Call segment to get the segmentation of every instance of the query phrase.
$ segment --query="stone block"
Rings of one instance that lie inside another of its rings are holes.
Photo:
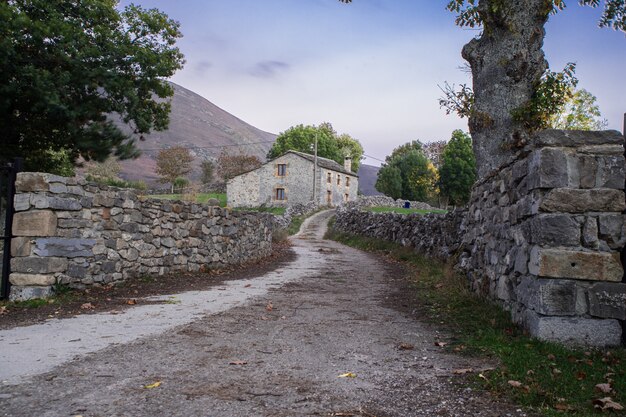
[[[622,320],[626,320],[626,283],[596,283],[590,287],[588,291],[589,301],[589,311],[592,316],[617,319]]]
[[[55,283],[55,275],[33,274],[15,273],[11,273],[9,279],[12,285],[21,286],[49,286]]]
[[[57,217],[54,212],[47,210],[35,210],[32,211],[16,213],[13,218],[12,233],[16,236],[55,236],[57,225]]]
[[[52,238],[40,238],[35,240],[35,245],[34,254],[43,257],[66,257],[70,258],[77,257],[88,257],[93,255],[93,248],[97,241],[93,239]]]
[[[30,202],[31,194],[27,193],[23,194],[16,194],[14,198],[14,202],[13,206],[16,212],[17,211],[25,211],[29,209],[31,205],[30,206]]]
[[[49,190],[49,192],[56,194],[60,194],[67,193],[68,189],[66,185],[62,183],[54,182],[55,183],[50,183]]]
[[[600,188],[610,188],[622,190],[624,189],[626,176],[625,177],[624,155],[616,155],[614,156],[604,156],[598,157],[598,163],[595,187]]]
[[[540,209],[545,212],[585,213],[586,212],[621,212],[626,208],[625,201],[625,195],[623,190],[607,189],[591,189],[587,190],[566,188],[559,188],[551,190],[547,193],[541,202]]]
[[[85,266],[73,264],[70,264],[67,269],[66,274],[67,275],[73,278],[77,278],[82,279],[86,277],[88,273],[88,268]]]
[[[82,209],[82,205],[78,200],[71,198],[67,198],[52,196],[41,194],[34,194],[31,199],[31,203],[35,208],[40,209],[44,209],[48,208],[58,210],[78,211]]]
[[[532,277],[524,277],[516,289],[516,294],[517,300],[531,309],[538,313],[546,315],[563,316],[569,316],[576,315],[577,311],[577,299],[578,291],[576,282],[571,280],[545,279],[536,279]]]
[[[624,152],[624,144],[618,145],[597,145],[583,146],[577,147],[576,151],[580,154],[599,155],[622,155]]]
[[[14,301],[23,301],[33,299],[43,298],[47,298],[53,295],[53,291],[51,286],[45,287],[41,286],[37,286],[33,287],[29,286],[24,287],[20,286],[12,286],[10,292],[9,300]]]
[[[529,266],[529,272],[539,277],[573,279],[595,281],[608,281],[617,282],[621,281],[624,273],[619,257],[619,253],[595,252],[588,252],[558,249],[541,248],[536,246],[531,251]]]
[[[578,159],[579,184],[572,184],[572,186],[580,185],[580,188],[587,189],[596,187],[596,176],[598,169],[598,162],[594,156],[579,156]]]
[[[530,243],[536,244],[556,246],[579,246],[581,236],[579,223],[570,215],[564,214],[541,214],[529,220],[529,239]]]
[[[525,314],[525,325],[533,337],[543,340],[560,343],[570,346],[603,347],[616,346],[621,345],[622,329],[618,320],[610,319],[595,319],[579,317],[552,317],[539,315],[528,310]]]
[[[31,238],[27,237],[16,237],[11,240],[11,257],[16,257],[31,256],[32,242]]]
[[[598,249],[599,245],[598,234],[598,220],[594,217],[586,217],[586,218],[583,224],[582,242],[585,247],[593,249]]]
[[[602,214],[598,216],[599,234],[600,238],[607,242],[608,245],[613,249],[621,249],[626,243],[626,216],[619,214]]]
[[[23,192],[27,193],[32,192],[49,191],[49,185],[44,176],[44,174],[40,173],[23,172],[17,174],[15,185],[16,189],[16,192]]]
[[[557,146],[577,148],[581,146],[612,145],[624,146],[624,138],[621,132],[615,130],[597,131],[587,131],[565,130],[546,129],[538,133],[533,137],[532,142],[535,146],[548,146],[552,147]]]
[[[557,148],[544,148],[536,151],[530,158],[529,168],[530,172],[527,178],[530,189],[541,188],[559,188],[568,186],[568,171],[567,158],[563,149]]]
[[[11,271],[16,272],[35,274],[45,274],[57,272],[65,272],[68,267],[68,260],[65,258],[47,257],[49,258],[31,257],[20,257],[11,259]]]

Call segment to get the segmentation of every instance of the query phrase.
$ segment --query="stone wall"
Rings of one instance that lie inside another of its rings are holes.
[[[344,230],[396,241],[440,257],[456,252],[458,268],[466,273],[473,290],[498,302],[511,312],[513,319],[527,328],[532,335],[542,339],[572,344],[603,346],[621,344],[622,328],[626,315],[626,286],[620,254],[626,243],[624,183],[625,179],[623,137],[619,132],[582,132],[549,130],[541,133],[508,164],[475,185],[467,213],[457,212],[444,216],[428,215],[421,220],[408,216],[361,213],[348,210],[338,213],[337,227]],[[432,237],[433,233],[451,234],[447,236]],[[458,239],[453,229],[458,226]]]
[[[366,196],[361,195],[355,202],[351,202],[352,207],[356,206],[361,207],[395,207],[402,208],[408,200],[399,199],[395,200],[392,198],[384,195]],[[414,201],[408,201],[412,209],[431,210],[435,210],[437,209],[424,202]]]
[[[134,275],[170,273],[176,271],[200,271],[254,260],[271,254],[271,214],[238,212],[194,203],[140,198],[134,191],[88,183],[81,179],[60,177],[48,174],[32,173],[20,173],[17,178],[13,230],[11,270],[11,299],[17,299],[49,296],[55,283],[68,284],[73,287],[113,283]]]

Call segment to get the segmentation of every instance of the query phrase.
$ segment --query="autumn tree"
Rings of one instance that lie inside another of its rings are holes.
[[[253,170],[261,166],[262,162],[257,156],[240,153],[236,154],[230,154],[225,150],[218,156],[217,165],[218,174],[225,182],[232,178],[245,172]]]
[[[471,65],[473,84],[473,101],[469,121],[469,125],[480,178],[502,164],[510,157],[512,150],[527,143],[532,132],[537,126],[533,119],[542,114],[539,110],[551,98],[542,91],[542,80],[548,67],[542,48],[545,31],[544,27],[551,13],[555,13],[565,8],[565,0],[530,0],[522,1],[480,0],[451,0],[446,7],[457,14],[456,23],[462,27],[482,27],[482,33],[463,47],[462,55]],[[626,3],[622,0],[605,0],[600,26],[613,28],[622,31],[626,30]],[[580,4],[595,7],[600,5],[600,0],[579,0]]]
[[[314,154],[315,141],[317,140],[317,150],[318,156],[333,160],[343,165],[345,156],[352,158],[352,171],[357,173],[363,154],[363,149],[359,141],[346,134],[338,135],[330,123],[323,123],[318,126],[308,125],[299,125],[291,127],[279,135],[267,155],[268,159],[272,159],[281,155],[290,150],[298,151],[309,154]]]
[[[472,149],[472,138],[461,130],[455,130],[450,140],[445,147],[441,156],[441,166],[439,170],[439,185],[441,195],[454,205],[465,205],[469,200],[472,187],[476,179],[476,161]]]
[[[479,177],[483,177],[507,161],[515,149],[528,143],[531,134],[542,125],[538,117],[547,118],[545,110],[553,108],[565,97],[559,93],[566,92],[573,68],[570,64],[560,73],[549,72],[542,48],[545,31],[544,27],[551,13],[555,13],[565,8],[565,0],[536,0],[514,1],[492,0],[449,0],[446,8],[457,14],[456,22],[460,27],[482,28],[481,34],[463,47],[462,55],[471,66],[473,87],[470,91],[465,87],[457,94],[450,95],[451,100],[470,105],[460,107],[469,117],[469,127],[473,140],[473,147],[476,157]],[[594,7],[605,6],[599,25],[626,32],[626,0],[579,0],[579,4]],[[351,3],[353,0],[338,0],[343,3]]]
[[[184,177],[191,171],[192,167],[193,157],[188,149],[179,146],[160,150],[156,158],[156,173],[160,176],[159,183],[171,183],[171,192],[174,192],[174,184],[177,178]]]
[[[103,161],[112,154],[121,159],[138,156],[135,140],[151,130],[167,129],[170,104],[167,98],[173,96],[173,88],[165,80],[183,66],[183,56],[175,44],[181,36],[178,23],[156,9],[146,9],[130,4],[120,11],[116,0],[51,1],[45,0],[12,0],[0,2],[0,129],[2,133],[1,162],[20,156],[25,157],[26,170],[53,171],[58,168],[51,155],[63,153],[72,166],[77,159]],[[135,134],[128,136],[112,121],[111,114],[129,125]]]
[[[596,101],[596,97],[585,89],[581,89],[575,91],[569,95],[567,100],[559,110],[551,115],[550,122],[550,126],[555,129],[578,130],[601,130],[606,129],[608,124],[605,118],[603,119],[598,105]]]

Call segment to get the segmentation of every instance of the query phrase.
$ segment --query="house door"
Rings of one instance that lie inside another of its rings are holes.
[[[327,192],[327,205],[332,205],[332,192],[333,191],[329,190]]]

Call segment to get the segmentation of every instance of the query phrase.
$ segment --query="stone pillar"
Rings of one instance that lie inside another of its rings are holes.
[[[598,346],[619,345],[622,339],[621,321],[626,320],[626,283],[622,282],[624,271],[619,254],[626,243],[624,180],[625,168],[622,135],[615,131],[591,132],[547,130],[535,137],[528,154],[500,172],[496,182],[500,187],[491,187],[497,194],[493,199],[501,208],[494,211],[494,207],[480,207],[497,214],[489,232],[496,245],[484,244],[486,276],[492,280],[488,284],[490,294],[512,310],[514,319],[524,325],[532,335],[541,339],[566,343]]]

